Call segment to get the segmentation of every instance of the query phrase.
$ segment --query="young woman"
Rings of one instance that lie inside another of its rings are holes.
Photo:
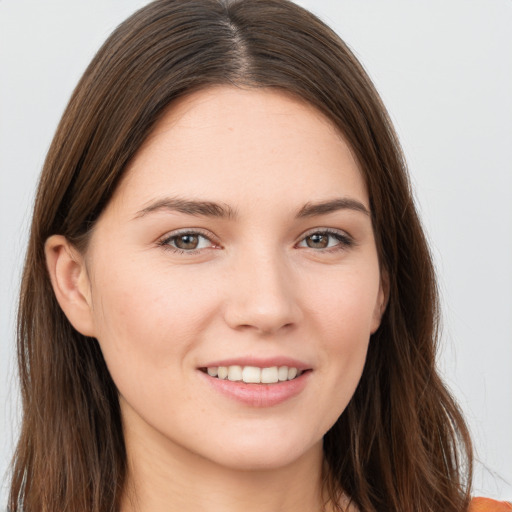
[[[18,350],[23,402],[23,424],[15,459],[9,507],[11,511],[137,511],[256,510],[465,511],[470,506],[471,444],[460,412],[440,380],[435,367],[437,300],[435,279],[429,252],[413,203],[401,151],[383,105],[361,66],[339,38],[310,13],[287,1],[158,0],[138,12],[115,31],[91,63],[75,91],[49,151],[38,190],[20,301]]]

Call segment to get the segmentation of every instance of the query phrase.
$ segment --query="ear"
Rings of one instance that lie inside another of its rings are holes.
[[[382,317],[386,309],[389,298],[389,277],[388,272],[384,269],[382,269],[378,294],[372,320],[371,333],[372,335],[376,332],[380,325]]]
[[[62,235],[53,235],[46,240],[45,247],[46,262],[55,295],[60,306],[66,316],[75,329],[85,336],[95,336],[92,306],[90,281],[87,272],[83,255]]]

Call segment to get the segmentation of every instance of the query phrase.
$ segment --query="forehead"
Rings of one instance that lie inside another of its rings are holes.
[[[311,105],[287,93],[271,89],[242,89],[234,87],[220,86],[196,92],[173,103],[148,137],[130,164],[114,198],[140,202],[155,200],[155,194],[185,195],[227,202],[237,207],[262,200],[321,201],[331,196],[352,195],[368,206],[367,194],[361,172],[352,151],[332,122]]]

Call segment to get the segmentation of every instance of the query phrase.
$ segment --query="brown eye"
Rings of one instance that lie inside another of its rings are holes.
[[[298,243],[298,247],[301,247],[319,250],[327,250],[331,251],[339,249],[340,250],[344,250],[350,248],[354,243],[352,238],[343,232],[339,231],[316,231],[306,236]]]
[[[204,249],[216,247],[214,243],[206,236],[196,232],[190,231],[192,232],[184,232],[172,235],[160,242],[159,245],[178,252],[188,252],[192,253]]]
[[[179,249],[186,250],[193,250],[198,248],[199,242],[199,236],[195,234],[185,234],[177,236],[173,239],[175,247]]]
[[[316,233],[305,238],[306,243],[307,247],[317,249],[321,249],[329,247],[329,239],[331,235],[323,233]]]

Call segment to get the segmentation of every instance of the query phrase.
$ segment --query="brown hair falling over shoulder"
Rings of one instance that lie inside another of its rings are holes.
[[[336,34],[310,13],[286,0],[159,0],[148,5],[120,25],[95,56],[71,97],[47,156],[38,188],[20,297],[18,323],[18,352],[23,410],[21,433],[14,460],[9,507],[10,512],[118,512],[126,471],[126,458],[117,392],[95,339],[85,337],[75,331],[57,304],[45,265],[44,242],[52,234],[64,234],[80,251],[87,246],[89,232],[110,199],[127,166],[169,104],[181,96],[212,85],[231,84],[242,87],[268,87],[288,91],[313,105],[334,122],[353,150],[362,168],[371,203],[372,219],[380,262],[389,282],[389,302],[379,329],[372,337],[363,376],[348,407],[324,439],[324,452],[328,469],[325,476],[332,503],[337,503],[343,491],[361,511],[429,511],[460,512],[468,508],[471,476],[471,448],[469,436],[459,409],[440,379],[435,367],[438,313],[438,301],[435,277],[429,250],[412,199],[405,163],[392,125],[374,87],[358,61]]]

